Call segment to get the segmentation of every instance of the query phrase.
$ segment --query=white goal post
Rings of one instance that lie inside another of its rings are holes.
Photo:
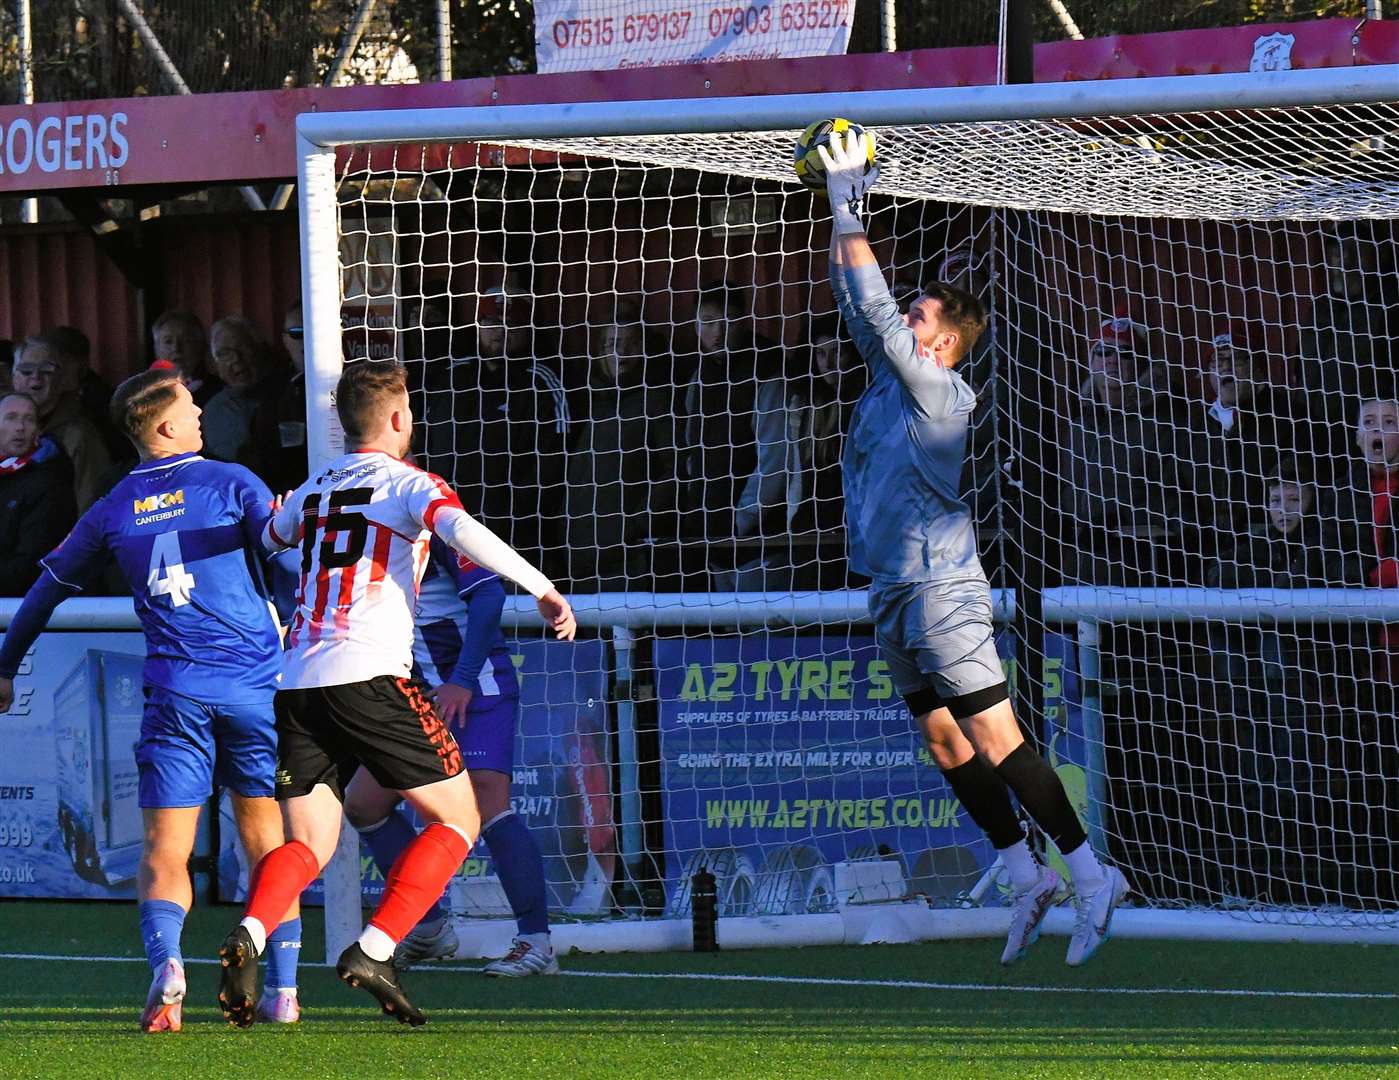
[[[453,143],[500,145],[622,160],[662,168],[701,168],[693,142],[678,151],[668,144],[679,136],[730,135],[753,139],[739,175],[790,182],[790,137],[817,117],[841,115],[879,129],[916,129],[917,136],[881,140],[882,190],[897,198],[1061,214],[1204,218],[1222,221],[1399,218],[1399,177],[1375,165],[1391,161],[1399,134],[1399,65],[1314,70],[1011,86],[672,100],[305,114],[296,119],[309,445],[313,470],[342,451],[343,439],[333,409],[333,391],[342,366],[342,275],[338,155],[347,148]],[[1100,624],[1223,621],[1242,624],[1399,619],[1399,599],[1389,590],[1154,589],[1067,586],[1045,588],[1031,616],[1039,626],[1066,628],[1077,639],[1086,728],[1100,721],[1096,685]],[[848,626],[864,622],[862,593],[842,590],[813,593],[601,593],[575,602],[582,626],[613,628]],[[725,945],[893,940],[1003,932],[1001,912],[929,908],[915,902],[815,914],[720,919]],[[1240,911],[1146,908],[1122,912],[1121,934],[1399,942],[1399,912],[1369,910],[1336,918],[1291,906],[1278,913],[1256,907]],[[677,919],[653,919],[645,924],[575,924],[559,941],[585,949],[681,947],[688,939]],[[327,881],[327,955],[335,955],[360,925],[358,865],[348,832]],[[1323,168],[1258,165],[1257,156],[1291,132],[1325,145]],[[1366,123],[1331,140],[1326,129],[1328,108],[1363,114]],[[1221,142],[1210,117],[1245,118],[1237,147]],[[1174,146],[1150,119],[1178,118],[1190,136]],[[1012,180],[996,176],[996,162],[1014,158],[1024,167]],[[507,608],[510,625],[532,624],[527,604]],[[1001,615],[1013,615],[1017,597],[1003,590]],[[1101,797],[1100,777],[1089,771],[1090,796]],[[1260,117],[1258,135],[1241,135],[1252,117]],[[1289,129],[1288,110],[1299,110],[1305,119]]]

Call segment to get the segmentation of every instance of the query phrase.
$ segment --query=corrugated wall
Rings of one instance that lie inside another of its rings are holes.
[[[159,310],[143,311],[139,296],[85,228],[74,226],[17,226],[0,229],[0,336],[16,340],[59,324],[75,325],[92,339],[94,366],[111,380],[117,380],[149,363],[150,347],[145,325]],[[206,324],[227,314],[245,314],[264,330],[274,347],[279,343],[282,314],[300,295],[297,224],[292,213],[267,213],[228,218],[170,217],[146,223],[144,241],[153,252],[158,286],[146,299],[147,304],[192,309]]]
[[[57,325],[73,325],[88,335],[92,342],[94,367],[111,378],[129,372],[135,344],[141,336],[137,295],[114,264],[100,252],[90,232],[79,227],[28,226],[0,229],[0,335],[16,341]]]

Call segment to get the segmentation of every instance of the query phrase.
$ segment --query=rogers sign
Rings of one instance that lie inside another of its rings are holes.
[[[100,113],[74,114],[63,117],[50,115],[36,121],[21,116],[0,124],[0,174],[21,176],[37,172],[48,173],[86,171],[96,169],[117,169],[125,164],[129,155],[129,145],[125,129],[129,118],[124,112]]]

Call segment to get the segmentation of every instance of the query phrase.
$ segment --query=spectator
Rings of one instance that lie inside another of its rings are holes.
[[[253,417],[264,402],[275,400],[285,381],[283,373],[273,369],[267,344],[252,323],[240,314],[221,318],[211,329],[210,349],[216,371],[223,386],[206,404],[201,419],[205,456],[231,462],[250,461],[255,457],[251,441]]]
[[[1391,289],[1386,287],[1394,275],[1382,271],[1379,245],[1373,237],[1363,238],[1352,229],[1325,237],[1323,245],[1328,290],[1314,299],[1309,325],[1302,327],[1299,344],[1300,362],[1296,380],[1308,399],[1313,427],[1313,443],[1318,452],[1344,458],[1360,387],[1374,371],[1392,373],[1395,364],[1394,341],[1399,335],[1399,312]]]
[[[446,371],[429,371],[425,447],[432,469],[452,481],[469,507],[528,556],[562,544],[566,455],[571,420],[565,392],[557,374],[530,356],[531,328],[518,320],[510,295],[497,291],[475,298],[475,309],[462,310],[465,298],[456,300],[453,322],[459,327],[475,327],[475,341],[464,349],[454,340]],[[556,556],[543,558],[545,566],[558,563]]]
[[[1070,532],[1065,546],[1066,578],[1100,584],[1151,585],[1170,575],[1162,551],[1166,535],[1179,532],[1180,494],[1169,465],[1173,455],[1176,427],[1165,389],[1165,371],[1152,359],[1148,327],[1122,315],[1106,320],[1089,353],[1089,376],[1081,389],[1081,413],[1070,421],[1060,472],[1066,481],[1060,503]]]
[[[282,321],[282,342],[291,364],[290,376],[272,396],[259,403],[253,420],[254,468],[274,492],[283,492],[299,486],[310,475],[307,448],[304,332],[301,303],[297,302],[288,309]]]
[[[72,466],[78,509],[82,512],[101,492],[101,486],[111,462],[102,434],[85,415],[66,364],[69,358],[45,335],[25,339],[16,349],[13,382],[16,391],[26,394],[36,404],[42,435],[51,436],[61,444]]]
[[[962,482],[962,494],[974,511],[978,524],[992,524],[997,507],[998,480],[1008,455],[1011,411],[1005,366],[1007,357],[1005,320],[998,317],[991,290],[996,277],[990,251],[975,238],[963,241],[948,251],[938,271],[938,279],[976,296],[991,316],[988,327],[958,367],[958,373],[977,394],[977,407],[972,418]]]
[[[10,392],[0,398],[0,507],[5,511],[0,516],[0,596],[21,597],[39,576],[38,560],[60,543],[77,518],[77,508],[74,495],[72,466],[58,439],[40,434],[37,404],[24,393]]]
[[[1352,545],[1344,539],[1341,517],[1333,507],[1323,507],[1316,484],[1301,466],[1282,469],[1266,486],[1266,505],[1252,508],[1254,519],[1251,529],[1215,561],[1205,583],[1225,589],[1250,588],[1302,589],[1363,583],[1364,573]]]
[[[91,343],[87,335],[72,326],[58,326],[42,335],[58,348],[68,372],[70,386],[76,393],[86,416],[103,434],[110,457],[114,459],[126,456],[131,447],[129,442],[112,422],[108,408],[115,389],[93,370],[91,362]]]
[[[1370,585],[1386,588],[1399,588],[1399,519],[1395,504],[1399,491],[1399,400],[1377,393],[1365,398],[1359,405],[1355,431],[1355,444],[1362,458],[1350,489],[1355,501],[1349,517],[1357,523],[1359,547],[1365,558],[1365,577]],[[1399,646],[1399,633],[1395,633],[1395,643]]]
[[[567,520],[570,550],[575,561],[571,575],[577,591],[613,591],[654,588],[652,538],[668,531],[657,519],[674,511],[676,493],[674,378],[667,365],[650,347],[639,304],[620,301],[611,319],[591,333],[590,377],[567,463]]]
[[[783,370],[783,349],[752,332],[751,298],[747,291],[723,284],[706,288],[700,295],[695,318],[699,360],[683,391],[681,418],[681,464],[683,509],[692,512],[697,534],[711,544],[736,537],[736,511],[743,487],[758,465],[755,412],[759,380],[780,378]],[[710,554],[723,562],[725,569],[732,569],[730,558],[711,546]]]
[[[1276,390],[1270,380],[1268,359],[1261,347],[1259,328],[1237,323],[1232,329],[1216,336],[1208,353],[1206,384],[1208,402],[1198,407],[1191,421],[1191,446],[1188,460],[1193,469],[1191,521],[1199,529],[1201,550],[1207,565],[1249,528],[1251,509],[1265,504],[1268,478],[1276,475],[1281,463],[1310,452],[1310,436],[1305,419],[1298,425],[1294,416],[1294,404],[1285,391]]]
[[[8,393],[13,387],[13,368],[15,344],[11,339],[0,339],[0,393]]]
[[[791,365],[774,377],[759,377],[755,399],[757,463],[740,493],[734,527],[738,536],[776,536],[809,529],[840,529],[843,525],[843,501],[839,460],[850,413],[861,392],[864,366],[850,348],[837,337],[834,324],[813,320],[808,332],[811,345],[805,370]]]
[[[152,328],[152,337],[156,361],[165,360],[178,366],[183,374],[183,380],[201,409],[224,387],[211,365],[208,340],[202,323],[194,313],[181,309],[173,309],[160,314]]]

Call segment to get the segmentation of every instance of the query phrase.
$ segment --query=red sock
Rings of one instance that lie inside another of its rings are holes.
[[[320,874],[320,868],[310,848],[302,842],[293,840],[269,852],[257,865],[250,876],[248,901],[245,910],[245,917],[257,918],[269,934],[281,923],[292,904],[302,892]]]
[[[397,942],[401,941],[442,894],[448,883],[469,853],[470,845],[453,829],[439,822],[428,825],[402,853],[388,873],[382,901],[368,921]]]

